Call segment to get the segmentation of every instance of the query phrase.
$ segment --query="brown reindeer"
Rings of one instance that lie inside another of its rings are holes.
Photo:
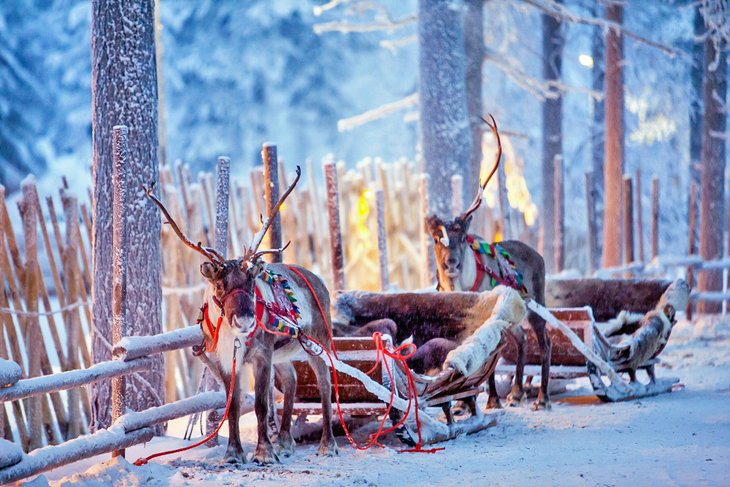
[[[489,245],[480,237],[468,233],[473,213],[481,206],[482,192],[498,167],[501,157],[501,143],[496,122],[492,116],[492,123],[482,119],[492,130],[498,142],[498,154],[493,169],[484,184],[480,185],[475,199],[465,212],[452,220],[445,221],[435,215],[428,216],[426,220],[427,230],[433,238],[439,290],[448,291],[472,291],[479,292],[492,289],[496,283],[509,285],[516,288],[540,304],[544,304],[545,268],[543,257],[529,246],[519,241],[509,241],[499,242],[498,247]],[[541,387],[533,408],[550,408],[548,389],[551,347],[547,332],[545,321],[533,312],[529,312],[528,320],[536,335],[542,354]],[[507,403],[515,406],[524,400],[523,377],[525,357],[525,336],[520,327],[516,327],[511,334],[517,345],[518,356],[513,387]],[[489,379],[489,394],[488,407],[500,407],[495,385],[494,374]]]
[[[295,444],[290,431],[296,384],[296,376],[291,360],[303,347],[311,352],[318,347],[310,339],[314,339],[331,352],[332,345],[327,331],[331,325],[329,293],[321,279],[306,269],[279,263],[268,264],[261,259],[264,254],[281,252],[285,249],[258,250],[264,236],[282,204],[299,180],[301,171],[297,166],[296,177],[256,233],[243,257],[226,260],[213,249],[192,243],[180,230],[162,203],[146,188],[147,195],[158,206],[177,235],[186,245],[199,252],[208,260],[200,265],[200,272],[210,283],[207,299],[208,322],[218,324],[214,331],[203,326],[206,347],[202,357],[225,384],[227,392],[235,380],[231,405],[228,415],[229,437],[225,461],[232,463],[246,462],[245,453],[241,445],[238,427],[241,407],[242,389],[245,379],[240,367],[236,372],[236,377],[232,377],[232,360],[235,352],[238,363],[251,363],[254,371],[255,385],[255,410],[259,437],[252,460],[260,465],[280,461],[268,434],[267,417],[270,405],[272,366],[275,370],[284,395],[282,421],[277,440],[278,452],[287,456],[292,453]],[[338,452],[331,425],[331,386],[329,370],[323,361],[310,353],[307,358],[316,375],[322,401],[323,429],[318,454],[335,456]],[[265,297],[271,297],[273,288],[260,277],[264,275],[271,279],[288,282],[288,291],[295,300],[299,315],[296,323],[290,320],[288,332],[298,338],[260,329],[272,329],[271,322],[281,307],[272,307]],[[257,303],[263,314],[257,317]],[[322,312],[316,304],[318,299]]]

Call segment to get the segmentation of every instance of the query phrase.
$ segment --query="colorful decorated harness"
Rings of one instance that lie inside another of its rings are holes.
[[[301,313],[296,303],[297,301],[287,279],[269,270],[264,270],[256,277],[268,285],[273,299],[267,301],[263,296],[259,287],[255,285],[255,317],[257,326],[253,326],[246,338],[245,345],[250,346],[259,327],[271,327],[279,334],[284,334],[294,338],[300,338],[301,330],[298,324]],[[202,327],[204,322],[211,338],[204,333],[204,342],[199,346],[194,347],[194,355],[200,355],[203,351],[212,352],[217,348],[218,337],[224,315],[223,303],[229,298],[237,294],[244,293],[243,289],[234,289],[225,295],[219,301],[214,295],[213,299],[221,311],[215,326],[209,317],[209,306],[207,302],[200,308],[200,312],[196,321]],[[268,323],[262,323],[264,311],[268,311]]]
[[[501,284],[515,289],[524,295],[528,294],[522,274],[517,268],[509,253],[503,247],[498,244],[479,241],[469,234],[466,239],[474,254],[477,275],[471,291],[476,293],[479,289],[485,276],[489,276],[490,280],[490,286],[493,288]],[[499,274],[489,267],[484,265],[481,256],[485,255],[495,261],[499,270]]]

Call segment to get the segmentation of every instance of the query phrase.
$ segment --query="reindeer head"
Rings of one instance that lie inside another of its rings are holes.
[[[498,146],[498,152],[494,166],[484,183],[480,184],[475,198],[467,210],[452,220],[445,221],[436,215],[431,215],[426,218],[426,229],[433,239],[439,284],[442,289],[448,291],[456,290],[455,283],[459,278],[463,269],[464,256],[469,246],[466,241],[473,214],[480,206],[482,201],[482,194],[488,183],[496,171],[500,162],[502,150],[500,137],[495,119],[490,115],[491,123],[482,117],[482,119],[492,130],[497,140]]]
[[[280,207],[299,181],[301,173],[300,167],[297,166],[295,179],[281,197],[266,219],[262,219],[261,229],[254,235],[251,243],[241,258],[225,260],[215,249],[194,243],[184,235],[161,202],[152,192],[152,188],[144,188],[147,195],[160,209],[175,232],[185,245],[202,254],[208,260],[200,265],[200,273],[210,284],[214,299],[231,328],[238,333],[250,331],[255,327],[255,284],[257,276],[262,272],[265,266],[262,256],[266,254],[283,252],[290,243],[279,249],[257,250]]]

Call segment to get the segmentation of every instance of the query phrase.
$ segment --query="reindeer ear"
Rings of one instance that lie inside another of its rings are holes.
[[[200,271],[202,276],[209,280],[213,280],[219,277],[220,269],[216,264],[209,262],[203,262],[200,267]]]
[[[470,214],[467,218],[463,220],[459,219],[459,221],[461,224],[464,233],[468,233],[469,228],[473,218],[473,215]]]
[[[426,226],[426,230],[431,234],[440,233],[440,228],[443,224],[439,217],[435,215],[430,215],[426,217],[425,222]]]
[[[247,259],[242,262],[242,270],[252,277],[258,276],[264,269],[266,263],[261,257],[257,257],[255,261],[251,262],[253,261]]]

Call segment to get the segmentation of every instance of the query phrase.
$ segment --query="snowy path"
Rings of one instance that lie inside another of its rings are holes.
[[[554,401],[552,412],[533,412],[527,407],[509,409],[496,428],[443,444],[447,450],[431,455],[398,453],[388,448],[359,453],[340,438],[340,456],[334,459],[316,458],[314,445],[299,446],[294,456],[280,465],[263,468],[248,464],[235,469],[222,464],[223,448],[203,449],[139,468],[103,457],[101,463],[80,475],[94,463],[90,460],[46,474],[52,485],[158,485],[162,486],[203,485],[290,485],[313,486],[332,485],[355,486],[384,485],[517,485],[531,481],[549,485],[730,485],[730,337],[710,341],[680,337],[672,339],[662,358],[666,365],[657,370],[659,376],[678,375],[686,388],[675,393],[626,403],[602,404],[592,397]],[[127,450],[129,460],[178,444],[179,440],[165,438]],[[248,452],[252,451],[254,436],[253,419],[242,420],[243,438]]]

